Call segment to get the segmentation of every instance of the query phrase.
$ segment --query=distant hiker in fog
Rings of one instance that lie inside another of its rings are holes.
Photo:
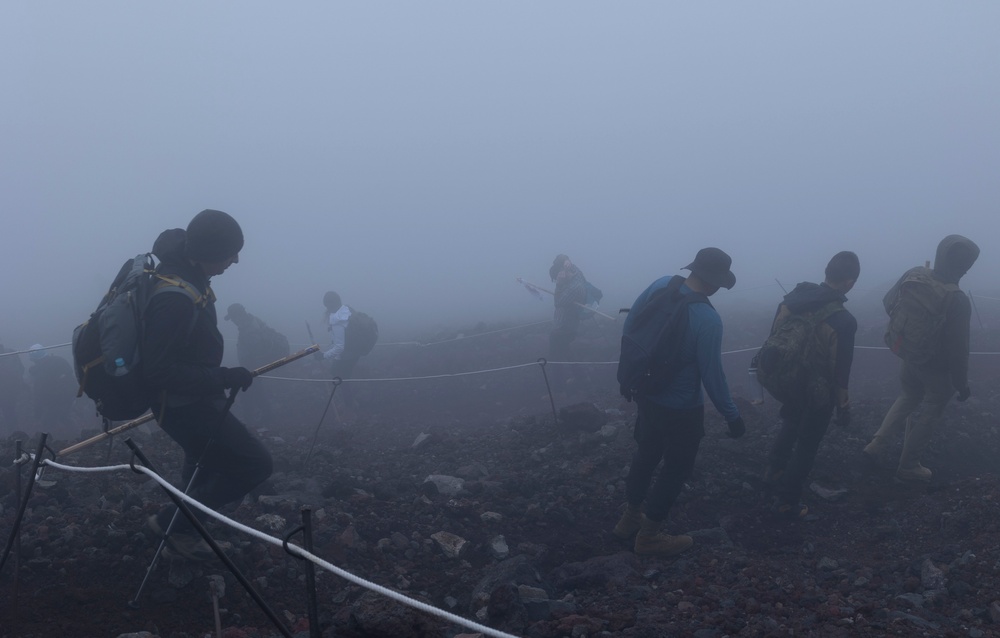
[[[329,363],[331,377],[338,377],[343,380],[350,379],[360,358],[370,353],[378,339],[378,329],[373,319],[365,313],[355,310],[343,303],[338,293],[332,291],[325,293],[323,301],[327,315],[327,330],[330,334],[330,348],[316,356]],[[353,410],[358,408],[350,384],[342,384],[337,391],[341,395],[347,408]]]
[[[243,304],[235,303],[229,306],[224,319],[234,322],[238,330],[237,351],[239,365],[252,370],[287,356],[291,350],[286,337],[267,325],[257,317],[247,312]],[[264,379],[260,379],[253,393],[247,393],[245,398],[250,408],[256,413],[257,421],[263,424],[270,425],[273,419],[271,389]]]
[[[16,351],[6,348],[0,343],[0,361],[0,433],[10,433],[18,428],[18,421],[17,408],[20,397],[24,395],[26,387],[24,379],[24,367],[19,355],[11,353]]]
[[[977,260],[980,250],[974,242],[959,235],[949,235],[938,244],[933,269],[918,267],[908,270],[885,296],[884,303],[890,319],[885,342],[902,360],[900,376],[901,393],[889,410],[874,437],[864,449],[865,455],[876,461],[885,453],[892,439],[905,427],[904,442],[896,473],[898,479],[906,481],[930,481],[933,472],[919,463],[925,448],[942,421],[942,414],[951,397],[957,394],[958,401],[965,401],[971,394],[968,377],[971,302],[958,285],[961,278]]]
[[[693,544],[692,537],[685,535],[672,536],[663,532],[667,515],[692,471],[704,429],[703,385],[716,408],[726,420],[730,436],[737,439],[745,433],[744,422],[731,396],[722,366],[721,351],[723,328],[721,318],[708,299],[721,288],[731,289],[735,283],[730,257],[719,248],[703,248],[686,268],[692,272],[689,276],[665,276],[653,282],[634,302],[623,327],[622,354],[619,364],[619,379],[623,395],[636,401],[638,410],[634,434],[637,445],[626,480],[626,510],[612,532],[623,541],[635,536],[634,551],[638,554],[669,556],[683,551]],[[630,358],[629,339],[653,351],[666,355],[647,359]],[[653,476],[658,464],[662,467],[654,482]]]
[[[145,354],[143,374],[154,413],[161,428],[184,450],[183,482],[186,486],[197,468],[198,472],[188,494],[213,509],[238,501],[272,474],[272,459],[264,445],[226,408],[226,391],[247,390],[254,378],[246,367],[227,368],[220,365],[223,358],[223,338],[217,327],[217,317],[210,280],[238,262],[244,239],[240,225],[228,214],[215,210],[204,210],[193,218],[186,229],[171,229],[159,234],[152,251],[160,261],[156,272],[184,280],[198,291],[200,298],[196,301],[184,294],[162,294],[152,297],[146,309],[142,349]],[[215,553],[181,515],[167,542],[171,553],[195,560],[209,559]],[[171,504],[149,519],[149,528],[162,537],[176,509]]]
[[[32,364],[27,373],[31,383],[35,417],[39,428],[43,431],[62,436],[74,435],[73,428],[72,407],[77,389],[76,379],[71,365],[66,359],[50,353],[40,344],[36,344],[31,347],[28,357]]]
[[[844,427],[850,424],[849,380],[853,358],[857,321],[843,305],[860,274],[860,264],[856,253],[845,251],[836,254],[827,264],[823,283],[800,282],[779,304],[771,329],[771,335],[762,350],[758,368],[758,378],[767,370],[778,385],[787,384],[784,392],[776,389],[775,397],[782,401],[781,426],[772,444],[764,477],[765,484],[776,496],[775,511],[785,516],[802,517],[808,513],[808,507],[800,502],[803,484],[812,468],[821,441],[836,409],[838,425]],[[770,353],[775,363],[764,361]]]
[[[580,269],[573,264],[567,255],[560,254],[555,258],[549,272],[551,280],[555,282],[553,327],[550,337],[549,358],[554,361],[570,361],[570,344],[576,338],[581,317],[581,304],[585,304],[587,296],[586,280]]]

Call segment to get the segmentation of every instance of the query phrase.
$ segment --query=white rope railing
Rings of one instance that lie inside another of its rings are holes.
[[[380,594],[398,602],[453,623],[461,625],[490,636],[498,638],[517,638],[516,636],[489,627],[414,599],[355,575],[334,565],[299,546],[288,541],[287,547],[300,557],[355,584]],[[59,470],[71,472],[91,473],[135,470],[146,474],[168,491],[200,511],[220,522],[263,541],[282,548],[286,547],[286,543],[281,539],[276,538],[232,519],[210,508],[182,492],[156,473],[144,466],[123,464],[118,465],[93,467],[70,466],[46,459],[42,463]]]

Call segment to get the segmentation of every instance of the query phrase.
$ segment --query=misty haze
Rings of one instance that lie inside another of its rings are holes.
[[[690,3],[126,3],[9,3],[0,6],[0,197],[7,242],[0,254],[5,409],[0,427],[0,459],[33,451],[44,431],[52,453],[97,436],[98,442],[54,460],[86,468],[129,463],[128,437],[181,490],[185,456],[173,434],[153,422],[111,437],[94,404],[69,373],[73,330],[92,315],[124,262],[149,251],[164,231],[187,228],[201,210],[226,211],[243,233],[237,252],[201,261],[226,264],[210,280],[222,343],[221,370],[251,369],[314,345],[319,349],[259,376],[241,393],[239,372],[225,377],[232,412],[273,459],[273,473],[219,510],[278,539],[300,525],[300,507],[312,508],[316,555],[354,574],[497,632],[523,636],[1000,635],[996,537],[1000,494],[1000,282],[1000,38],[1000,6],[988,3],[850,2],[835,5]],[[218,522],[208,528],[288,626],[279,630],[218,561],[161,560],[135,608],[128,608],[161,541],[148,526],[169,500],[154,480],[127,472],[70,473],[47,467],[19,516],[29,464],[0,462],[0,540],[14,546],[0,573],[0,636],[204,636],[215,629],[214,594],[226,636],[455,636],[483,628],[420,612],[324,571],[318,581],[319,628],[309,623],[302,562]],[[709,299],[722,322],[722,372],[747,434],[730,440],[733,418],[705,395],[704,439],[665,528],[693,536],[693,547],[677,557],[646,556],[614,537],[636,451],[636,404],[621,397],[616,373],[627,310],[654,281],[686,270],[705,246],[728,253],[736,284]],[[843,305],[856,321],[848,427],[828,426],[803,488],[809,520],[774,520],[766,468],[787,414],[748,371],[786,295],[801,282],[823,283],[828,261],[841,250],[856,253],[861,270]],[[893,440],[876,467],[864,453],[901,391],[901,361],[886,348],[886,294],[909,268],[934,265],[939,242],[951,234],[971,239],[982,252],[957,284],[970,300],[968,393],[948,403],[923,460],[934,478],[914,487],[896,474],[905,439]],[[561,255],[593,285],[568,342],[559,342]],[[340,368],[348,315],[377,324],[377,342]],[[264,323],[275,348],[247,355],[238,330]],[[51,396],[37,391],[46,365],[64,380]],[[211,575],[224,575],[229,592],[208,594]]]

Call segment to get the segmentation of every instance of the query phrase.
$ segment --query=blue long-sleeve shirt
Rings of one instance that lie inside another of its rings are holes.
[[[679,368],[667,384],[645,397],[650,400],[666,407],[680,410],[697,408],[704,405],[702,385],[716,408],[728,423],[735,420],[741,415],[732,398],[722,366],[721,351],[723,328],[721,317],[709,303],[692,303],[687,305],[689,323],[678,350]],[[653,292],[667,286],[673,276],[665,276],[655,281],[636,299],[622,329],[627,330],[631,319],[639,314]],[[681,285],[680,294],[692,294],[693,290],[686,285]]]

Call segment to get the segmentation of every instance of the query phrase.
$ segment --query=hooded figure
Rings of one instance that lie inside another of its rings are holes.
[[[923,361],[903,359],[900,377],[902,391],[890,409],[872,440],[863,451],[874,462],[879,462],[894,437],[905,428],[904,442],[895,477],[904,481],[929,481],[934,473],[920,463],[921,457],[931,438],[941,425],[943,412],[951,397],[957,395],[958,401],[965,401],[971,394],[968,381],[968,371],[971,306],[969,299],[956,285],[979,257],[979,247],[971,240],[959,235],[949,235],[939,243],[929,280],[924,267],[913,268],[903,275],[887,296],[892,296],[904,282],[922,274],[932,288],[943,291],[940,306],[943,315],[941,329],[934,333],[933,349]]]

